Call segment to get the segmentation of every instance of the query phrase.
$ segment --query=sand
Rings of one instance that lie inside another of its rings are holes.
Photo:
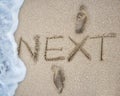
[[[40,49],[38,53],[38,60],[36,63],[25,45],[22,41],[21,48],[20,57],[24,62],[27,68],[27,74],[25,79],[20,85],[16,92],[16,96],[60,96],[58,95],[65,96],[119,96],[120,94],[120,59],[119,61],[120,55],[120,11],[119,13],[120,7],[120,0],[25,0],[19,16],[19,20],[20,20],[18,29],[15,35],[17,43],[19,44],[20,38],[26,42],[30,47],[33,52],[34,52],[35,43],[34,38],[36,35],[40,37],[39,39],[40,45]],[[51,69],[52,65],[56,65],[61,67],[64,71],[65,77],[64,87],[61,94],[58,93],[56,88],[53,82],[53,73]],[[87,17],[87,21],[84,32],[77,35],[75,32],[76,16],[79,11],[80,5],[85,5],[88,18]],[[69,55],[76,46],[69,38],[69,37],[73,39],[77,44],[82,42],[82,41],[86,36],[90,36],[82,47],[90,54],[91,60],[90,60],[79,50],[70,62],[68,60]],[[103,49],[102,56],[103,60],[101,60],[101,38],[93,39],[90,37],[103,36],[104,33],[106,37],[109,33],[113,33],[117,35],[113,39],[112,37],[104,38]],[[49,48],[62,48],[62,50],[56,50],[47,51],[47,57],[45,59],[46,42],[47,38],[56,36],[62,38],[53,39],[49,40],[48,45]],[[49,58],[57,57],[62,55],[63,59],[50,61]]]

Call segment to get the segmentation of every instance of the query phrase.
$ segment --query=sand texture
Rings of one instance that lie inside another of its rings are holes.
[[[65,96],[120,96],[120,10],[120,0],[25,0],[19,16],[19,20],[20,20],[18,29],[15,35],[17,43],[19,46],[19,55],[24,62],[27,68],[27,74],[25,79],[20,85],[17,91],[15,96],[60,96],[58,95]],[[76,32],[76,28],[80,28],[83,26],[79,24],[84,24],[85,22],[84,28],[80,31]],[[80,9],[81,4],[86,8]],[[52,66],[57,66],[53,71]],[[80,14],[85,14],[83,18],[79,17],[83,15]],[[58,77],[60,80],[56,81]],[[77,17],[78,13],[80,13],[79,16]],[[64,72],[64,76],[62,75]]]

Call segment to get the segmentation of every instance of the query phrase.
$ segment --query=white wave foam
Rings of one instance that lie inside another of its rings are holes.
[[[16,31],[18,24],[18,16],[20,8],[23,2],[23,0],[0,0],[0,96],[13,96],[17,87],[19,82],[21,82],[24,78],[26,73],[26,69],[23,63],[19,58],[17,54],[17,46],[14,37],[14,32]]]

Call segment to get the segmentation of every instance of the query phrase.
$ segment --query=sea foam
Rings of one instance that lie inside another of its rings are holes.
[[[24,78],[26,73],[26,69],[23,62],[22,62],[18,56],[17,47],[17,45],[14,38],[14,34],[17,28],[18,24],[18,16],[20,8],[23,3],[23,0],[0,0],[0,96],[13,96],[15,95],[15,91],[18,86],[18,83],[22,81]]]

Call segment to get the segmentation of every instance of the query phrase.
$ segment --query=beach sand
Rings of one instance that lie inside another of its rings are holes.
[[[19,16],[19,26],[15,35],[17,44],[19,44],[20,38],[26,42],[30,47],[33,52],[34,52],[35,43],[35,39],[34,39],[36,35],[40,37],[39,39],[40,49],[38,53],[38,61],[33,60],[33,58],[28,50],[26,46],[22,41],[21,46],[21,50],[19,55],[25,64],[27,68],[27,72],[25,80],[20,84],[15,96],[60,96],[58,95],[65,96],[120,96],[120,11],[119,13],[120,7],[120,0],[25,0]],[[63,90],[61,94],[58,93],[56,88],[53,82],[53,73],[51,67],[54,65],[60,66],[64,70],[65,78],[64,86]],[[78,12],[81,5],[87,6],[85,8],[87,15],[87,22],[85,26],[85,30],[81,33],[76,33],[75,31],[76,17]],[[68,57],[71,52],[76,46],[69,38],[69,37],[73,39],[77,44],[81,42],[86,36],[90,36],[82,47],[90,54],[91,60],[88,59],[81,51],[77,51],[77,52],[71,61],[68,61]],[[47,38],[52,37],[56,37],[56,36],[60,38],[49,40],[48,44],[49,48],[62,48],[62,50],[56,50],[47,51],[47,58],[51,58],[59,56],[62,56],[64,60],[51,60],[45,59],[46,42]],[[103,33],[106,37],[110,33],[117,35],[114,37],[104,38],[102,57],[103,59],[102,61],[100,57],[101,55],[101,38],[93,39],[91,37],[99,36],[103,36]]]

